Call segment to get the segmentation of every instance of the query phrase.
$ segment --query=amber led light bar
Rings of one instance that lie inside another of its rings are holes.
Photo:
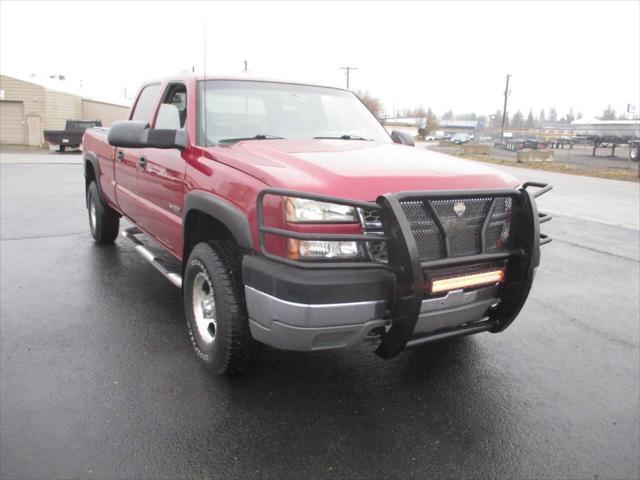
[[[430,283],[430,293],[434,294],[472,287],[504,282],[504,268],[474,273],[455,276],[437,279],[433,279]]]

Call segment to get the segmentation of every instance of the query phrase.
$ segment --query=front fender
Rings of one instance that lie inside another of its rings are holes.
[[[223,223],[229,230],[240,247],[247,250],[253,250],[253,243],[249,221],[246,214],[241,209],[229,202],[208,192],[202,191],[191,191],[185,197],[183,216],[184,220],[183,224],[186,229],[186,219],[190,211],[200,211]]]

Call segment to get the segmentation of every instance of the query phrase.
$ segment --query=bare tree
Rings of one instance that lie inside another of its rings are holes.
[[[573,107],[571,107],[565,119],[566,123],[570,123],[575,119]]]
[[[436,116],[432,111],[429,107],[426,113],[426,128],[428,133],[430,133],[436,130],[439,124]]]
[[[369,110],[376,118],[381,119],[382,117],[382,105],[381,101],[377,98],[372,96],[369,92],[357,90],[356,94],[361,100]]]
[[[598,119],[605,120],[615,120],[616,118],[616,114],[615,109],[612,108],[611,105],[607,105],[609,106],[604,110],[602,116]]]
[[[422,105],[421,104],[418,108],[414,109],[411,116],[417,118],[426,119],[427,113]]]
[[[500,110],[496,110],[495,114],[493,116],[491,123],[491,128],[494,129],[499,129],[501,128],[502,120],[502,111]]]

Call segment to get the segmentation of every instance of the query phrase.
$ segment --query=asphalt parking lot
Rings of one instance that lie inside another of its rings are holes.
[[[511,328],[499,335],[483,334],[412,351],[386,362],[363,350],[300,354],[263,348],[254,366],[242,376],[216,379],[200,366],[187,337],[179,292],[119,238],[115,247],[95,247],[88,229],[84,205],[82,169],[79,155],[2,153],[1,184],[0,439],[0,478],[15,478],[429,478],[638,478],[640,474],[640,303],[639,184],[510,168],[520,179],[547,179],[557,187],[540,202],[556,216],[544,229],[556,239],[543,250],[542,263],[529,302]]]

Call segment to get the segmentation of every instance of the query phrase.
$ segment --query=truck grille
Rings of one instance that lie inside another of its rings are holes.
[[[495,205],[491,208],[493,197],[433,200],[429,202],[422,200],[402,201],[401,206],[413,233],[421,260],[425,261],[441,259],[446,257],[443,238],[437,222],[439,221],[448,238],[450,258],[478,254],[482,252],[482,227],[488,215],[490,215],[484,235],[486,253],[492,253],[507,250],[510,244],[511,232],[512,198],[506,197],[495,197]],[[366,233],[383,232],[378,211],[362,210],[363,227]],[[377,261],[387,261],[386,243],[373,241],[367,243],[370,256]]]

